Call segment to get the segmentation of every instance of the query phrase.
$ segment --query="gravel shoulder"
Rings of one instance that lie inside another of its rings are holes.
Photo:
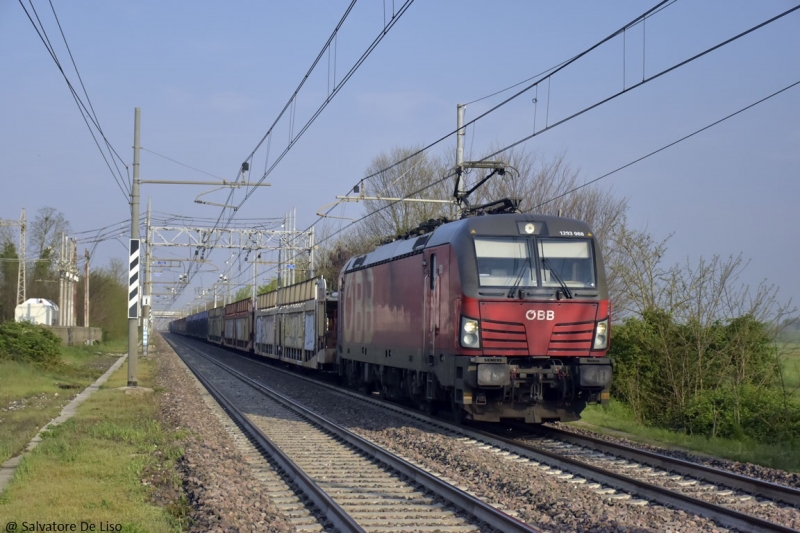
[[[264,486],[253,476],[244,459],[236,450],[229,435],[214,412],[207,403],[195,378],[178,357],[163,341],[159,340],[161,346],[158,352],[158,386],[164,389],[161,408],[162,422],[172,428],[184,430],[183,455],[177,466],[188,504],[188,532],[255,532],[278,533],[292,532],[296,529],[281,516],[266,494]]]
[[[352,400],[299,383],[296,379],[279,374],[269,367],[247,360],[225,356],[226,362],[267,385],[300,401],[322,415],[373,441],[450,479],[455,485],[466,488],[490,503],[501,506],[521,519],[549,532],[581,531],[586,532],[712,532],[727,531],[708,520],[663,507],[652,505],[632,505],[621,499],[617,500],[556,476],[544,469],[514,461],[453,438],[365,405],[355,405]]]
[[[352,400],[301,383],[291,376],[284,376],[268,366],[220,352],[209,346],[209,352],[221,355],[226,362],[253,378],[301,402],[337,423],[447,478],[456,485],[469,490],[486,501],[506,509],[518,518],[549,532],[579,531],[584,532],[714,532],[727,531],[708,520],[657,505],[636,505],[590,489],[552,471],[513,461],[470,444],[368,406],[354,404]],[[292,526],[281,516],[236,450],[231,438],[212,409],[208,408],[199,385],[171,349],[166,348],[160,359],[160,382],[165,389],[163,410],[165,423],[188,430],[183,461],[179,465],[190,507],[191,531],[293,531]],[[797,482],[794,474],[733,463],[727,469],[791,485]],[[692,456],[691,460],[719,466],[713,459]],[[662,453],[682,453],[639,444],[643,448]],[[244,387],[240,396],[249,397],[256,394]]]

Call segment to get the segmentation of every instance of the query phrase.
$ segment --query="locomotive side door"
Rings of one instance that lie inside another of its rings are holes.
[[[425,330],[426,334],[425,353],[426,356],[435,354],[437,339],[439,332],[439,303],[441,291],[440,286],[440,265],[436,254],[432,253],[428,258],[425,280],[426,285],[425,290],[426,297]]]

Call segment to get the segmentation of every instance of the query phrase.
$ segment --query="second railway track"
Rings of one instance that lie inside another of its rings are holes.
[[[659,504],[711,519],[728,528],[743,531],[768,531],[791,532],[797,517],[797,509],[764,501],[765,495],[758,493],[759,499],[736,496],[739,501],[751,501],[747,504],[764,518],[753,516],[724,505],[731,494],[724,488],[712,487],[706,483],[684,483],[684,490],[703,489],[692,494],[685,494],[652,483],[654,477],[663,478],[663,474],[655,472],[648,466],[629,465],[630,461],[615,460],[626,474],[636,470],[640,477],[613,473],[598,467],[587,466],[584,459],[569,458],[570,453],[563,450],[543,450],[541,445],[530,445],[515,439],[503,439],[497,436],[476,432],[470,428],[457,428],[393,404],[388,404],[359,394],[339,390],[336,394],[355,398],[354,410],[364,409],[355,406],[358,401],[375,404],[379,409],[391,411],[393,416],[414,420],[414,424],[426,425],[441,433],[443,438],[476,448],[482,453],[489,453],[505,463],[519,464],[524,468],[533,467],[551,479],[599,495],[603,500],[632,508],[643,505],[647,507],[636,512],[646,514],[659,514],[658,506],[648,506],[648,502]],[[488,490],[476,489],[474,483],[471,490],[498,507],[529,521],[529,509],[522,505],[518,514],[515,510],[518,503],[503,505],[508,500]],[[669,518],[661,517],[656,522],[669,525]],[[702,520],[693,522],[698,530],[704,528]],[[521,500],[533,489],[532,485],[519,496]],[[479,479],[488,475],[476,470],[473,474]],[[244,367],[258,363],[250,361],[240,363]],[[716,502],[706,496],[717,493]],[[437,469],[441,473],[448,471],[446,467]],[[460,485],[470,485],[462,479]],[[366,428],[372,425],[365,420]],[[418,458],[412,452],[410,457]],[[295,375],[295,379],[305,379]],[[317,382],[315,387],[323,387]],[[685,530],[678,527],[676,531]]]
[[[309,411],[287,398],[256,383],[231,368],[224,374],[217,371],[222,367],[190,346],[173,343],[173,347],[212,395],[244,431],[249,434],[259,449],[264,450],[313,504],[313,512],[324,517],[325,527],[337,531],[477,532],[481,531],[534,532],[538,531],[439,478]],[[241,390],[244,383],[253,392]]]

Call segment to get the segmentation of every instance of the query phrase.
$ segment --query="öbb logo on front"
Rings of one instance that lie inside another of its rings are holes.
[[[526,319],[531,321],[536,320],[542,320],[553,321],[555,317],[554,310],[528,310],[525,315]]]

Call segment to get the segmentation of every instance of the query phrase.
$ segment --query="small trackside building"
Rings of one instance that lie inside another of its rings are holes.
[[[15,311],[15,322],[29,322],[33,324],[52,326],[58,325],[58,319],[59,307],[53,302],[49,300],[40,298],[32,298],[16,306]]]

